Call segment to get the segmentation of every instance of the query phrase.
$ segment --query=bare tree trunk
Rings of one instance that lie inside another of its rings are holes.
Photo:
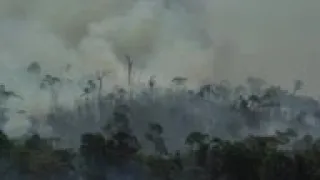
[[[133,98],[132,97],[131,80],[132,80],[132,68],[133,62],[131,58],[129,57],[131,56],[127,56],[128,66],[128,85],[129,95],[129,99]]]
[[[100,78],[97,80],[99,80],[99,84],[98,95],[99,100],[100,100],[102,95],[101,94],[103,86],[102,77],[98,77]]]
[[[58,94],[54,88],[55,87],[51,87],[51,102],[52,100],[51,109],[53,113],[54,113],[57,107],[58,103]]]
[[[6,113],[6,108],[4,107],[0,107],[0,130],[3,130],[6,124],[9,120],[9,119]]]
[[[99,117],[98,117],[100,122],[101,120],[102,122],[103,116],[103,109],[102,105],[103,107],[102,102],[103,102],[102,99],[102,93],[101,95],[102,91],[103,84],[102,79],[102,77],[100,76],[98,80],[99,80],[99,84],[98,95],[98,103]]]
[[[132,85],[131,84],[131,78],[132,68],[133,62],[130,56],[126,56],[128,64],[128,86]]]

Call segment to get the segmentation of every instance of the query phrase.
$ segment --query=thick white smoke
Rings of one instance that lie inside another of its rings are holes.
[[[187,76],[193,84],[200,83],[204,80],[214,80],[229,79],[233,82],[239,82],[249,75],[262,77],[272,83],[280,84],[288,88],[292,87],[292,79],[302,79],[308,85],[305,92],[315,95],[319,88],[318,75],[320,38],[318,34],[320,27],[318,20],[320,16],[320,3],[315,0],[300,1],[296,0],[196,0],[89,0],[0,0],[0,82],[5,83],[8,88],[16,91],[24,96],[24,101],[10,101],[11,106],[17,109],[25,109],[32,112],[45,111],[50,100],[48,92],[39,90],[39,84],[41,77],[32,76],[26,72],[26,68],[31,62],[36,61],[40,63],[43,75],[47,73],[60,77],[72,79],[76,81],[83,76],[92,74],[98,70],[107,70],[112,72],[107,82],[124,82],[126,75],[126,64],[124,55],[129,55],[133,58],[137,73],[146,77],[154,73],[165,82],[176,76]],[[79,96],[80,92],[75,83],[65,83],[60,96],[64,103],[71,102],[74,96]],[[16,122],[11,124],[23,124],[22,120],[13,112]],[[63,72],[68,63],[72,66],[70,72]]]

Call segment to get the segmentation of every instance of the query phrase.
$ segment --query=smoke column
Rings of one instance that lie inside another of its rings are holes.
[[[247,76],[259,76],[274,84],[280,84],[286,88],[292,88],[293,79],[303,79],[307,85],[304,92],[313,95],[317,95],[320,85],[317,79],[318,75],[320,51],[320,24],[318,20],[320,16],[320,2],[316,0],[308,0],[302,1],[292,0],[186,0],[91,0],[0,0],[0,82],[4,83],[8,88],[16,91],[24,96],[25,101],[11,100],[8,104],[16,109],[25,109],[32,112],[44,112],[50,100],[50,96],[47,91],[40,91],[38,87],[41,77],[31,75],[26,72],[26,67],[32,62],[36,61],[40,63],[43,75],[47,73],[77,81],[81,77],[92,74],[98,70],[107,70],[112,72],[107,81],[122,83],[126,77],[125,55],[130,55],[134,61],[135,70],[142,75],[141,79],[147,79],[149,75],[156,75],[159,81],[168,82],[173,76],[187,76],[192,84],[199,84],[205,81],[215,81],[227,79],[234,83],[242,82]],[[66,83],[62,88],[60,96],[64,96],[62,103],[70,103],[74,97],[79,95],[80,91],[74,83]],[[11,126],[24,124],[24,119],[13,113]],[[68,63],[72,66],[69,72],[63,71]]]

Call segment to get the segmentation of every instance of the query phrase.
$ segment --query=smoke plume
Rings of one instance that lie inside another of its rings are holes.
[[[16,109],[25,109],[31,112],[38,112],[45,111],[50,100],[49,92],[38,89],[42,75],[49,74],[65,79],[60,95],[62,103],[72,104],[72,99],[81,93],[78,87],[78,81],[84,76],[90,76],[99,70],[105,70],[111,72],[106,80],[108,84],[125,82],[126,76],[126,64],[125,55],[129,55],[133,58],[136,78],[146,79],[151,75],[156,75],[160,83],[169,82],[173,76],[186,76],[191,84],[200,84],[205,81],[216,81],[227,79],[234,83],[242,82],[247,76],[259,76],[274,84],[280,84],[286,88],[292,88],[294,79],[302,79],[306,85],[304,92],[316,96],[320,86],[317,80],[320,54],[320,35],[320,25],[318,21],[320,17],[320,3],[315,0],[300,1],[296,0],[196,0],[92,0],[88,1],[72,0],[0,0],[0,82],[5,84],[10,89],[20,94],[26,99],[22,102],[18,100],[9,101],[10,105]],[[37,61],[41,67],[41,75],[34,75],[27,72],[28,64]],[[16,125],[24,122],[20,116],[12,113]],[[71,66],[70,70],[66,71],[67,65]]]

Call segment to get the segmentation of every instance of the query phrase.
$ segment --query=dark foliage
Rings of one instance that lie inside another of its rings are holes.
[[[191,150],[177,151],[171,154],[166,145],[163,135],[167,129],[162,122],[152,119],[148,119],[146,129],[138,133],[131,128],[136,125],[130,117],[135,116],[136,120],[141,117],[134,113],[134,107],[143,104],[132,98],[125,100],[128,93],[125,89],[118,87],[117,91],[106,96],[101,95],[101,83],[99,87],[99,112],[110,107],[111,111],[107,116],[101,112],[99,122],[93,122],[93,109],[91,104],[93,92],[98,87],[93,80],[88,80],[82,95],[86,97],[85,102],[77,106],[73,112],[59,110],[56,103],[56,110],[49,114],[46,122],[52,127],[54,132],[62,137],[67,136],[69,132],[77,132],[76,136],[80,138],[80,143],[73,149],[59,148],[55,146],[49,138],[42,137],[38,134],[33,134],[22,142],[10,139],[6,134],[0,131],[0,158],[1,162],[0,171],[5,178],[9,169],[14,169],[21,179],[25,177],[33,179],[68,179],[103,180],[110,179],[111,174],[118,171],[122,174],[132,174],[133,165],[141,167],[149,179],[173,180],[198,179],[214,180],[218,179],[235,180],[314,180],[320,179],[320,140],[308,135],[300,134],[299,128],[306,127],[306,117],[308,113],[304,110],[300,110],[290,121],[293,125],[283,131],[275,130],[274,135],[264,136],[250,135],[241,140],[230,140],[214,137],[211,131],[201,132],[191,132],[185,136],[185,144],[191,147]],[[185,84],[187,79],[183,77],[176,77],[171,81],[179,87],[183,87],[180,95],[194,103],[200,101],[213,104],[217,100],[228,110],[222,113],[236,115],[233,121],[225,124],[238,123],[243,120],[244,127],[250,130],[259,130],[264,122],[264,113],[269,113],[270,110],[279,110],[280,98],[298,98],[292,95],[281,96],[286,93],[277,87],[263,88],[266,82],[257,78],[248,78],[251,94],[243,95],[244,88],[239,86],[237,90],[232,90],[228,81],[223,81],[217,84],[205,85],[200,88],[198,93],[185,92]],[[46,74],[40,86],[52,88],[55,84],[60,83],[60,79]],[[154,154],[147,156],[141,143],[145,139],[154,145]],[[155,98],[155,82],[153,78],[149,83],[150,90],[143,94],[147,103],[150,94]],[[302,87],[302,82],[297,82],[293,94]],[[84,126],[92,131],[77,130],[77,126]],[[232,93],[236,94],[237,103],[233,103]],[[180,109],[176,107],[168,107],[176,112]],[[237,127],[230,131],[237,131],[233,137],[240,131]],[[314,111],[314,116],[318,118],[318,111]],[[188,118],[186,114],[183,119],[187,122]],[[156,101],[152,101],[151,105],[157,105]],[[112,106],[106,106],[109,101]],[[102,125],[102,132],[98,131]],[[218,107],[216,103],[212,107]],[[211,98],[215,100],[206,101]],[[95,129],[94,125],[100,127]],[[56,94],[53,88],[52,93]],[[147,107],[143,110],[148,111]]]
[[[263,137],[255,136],[251,136],[241,141],[227,141],[217,138],[212,138],[211,141],[205,141],[208,135],[197,132],[191,133],[186,140],[187,143],[198,143],[200,147],[193,152],[196,161],[193,163],[188,162],[191,156],[190,154],[182,154],[178,151],[172,155],[165,158],[154,156],[143,156],[139,151],[141,147],[136,137],[123,132],[115,133],[113,136],[105,138],[102,134],[96,133],[87,133],[82,135],[79,154],[67,149],[55,149],[51,146],[48,140],[43,138],[36,134],[26,139],[24,143],[20,145],[9,139],[4,133],[0,132],[0,154],[2,159],[4,158],[13,164],[11,168],[17,168],[22,175],[45,178],[61,175],[65,178],[71,176],[70,172],[77,172],[87,179],[106,179],[106,175],[107,169],[111,166],[120,167],[134,160],[149,168],[152,176],[162,179],[177,179],[188,171],[199,171],[194,169],[190,170],[186,166],[193,166],[202,169],[201,172],[207,179],[215,179],[222,178],[242,180],[285,180],[289,179],[302,180],[315,180],[319,178],[320,163],[320,151],[313,146],[308,149],[301,151],[285,151],[277,148],[283,144],[281,140],[278,140],[278,136]],[[83,164],[85,168],[80,169],[74,164],[74,160],[80,157],[84,159]],[[283,136],[289,136],[293,134],[290,129],[285,132],[277,132]],[[308,136],[301,139],[312,144],[314,144]]]

